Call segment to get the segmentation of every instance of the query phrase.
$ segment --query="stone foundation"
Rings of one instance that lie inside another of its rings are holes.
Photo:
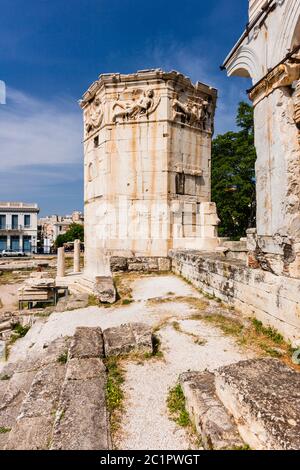
[[[171,260],[167,257],[111,257],[110,260],[111,272],[135,272],[139,271],[150,272],[165,272],[170,271],[171,267]]]
[[[169,251],[172,262],[172,271],[190,281],[193,285],[233,306],[246,316],[254,316],[265,324],[276,328],[294,346],[300,346],[300,280],[279,276],[261,269],[252,269],[246,266],[245,262],[241,260],[224,260],[221,255],[210,253],[191,251]]]

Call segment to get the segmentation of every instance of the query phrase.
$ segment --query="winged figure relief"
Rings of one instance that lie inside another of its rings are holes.
[[[113,116],[112,118],[113,122],[117,122],[119,119],[124,120],[135,120],[146,116],[148,118],[150,114],[154,112],[160,104],[161,98],[159,97],[155,99],[155,95],[154,90],[149,89],[141,93],[143,94],[136,100],[133,100],[125,102],[118,99],[113,106]]]
[[[192,126],[197,126],[201,128],[206,129],[210,126],[212,113],[211,104],[209,101],[203,99],[201,102],[197,102],[189,100],[185,103],[183,103],[177,99],[173,99],[173,119]]]
[[[100,100],[96,97],[95,99],[88,110],[85,119],[85,125],[86,133],[88,134],[96,130],[101,126],[104,116],[104,115]]]

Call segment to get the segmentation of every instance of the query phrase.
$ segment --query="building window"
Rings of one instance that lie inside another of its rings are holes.
[[[7,236],[0,236],[0,253],[4,250],[8,249],[7,248]]]
[[[175,182],[176,190],[176,194],[180,195],[184,195],[185,193],[185,174],[183,173],[177,173],[176,175]]]
[[[29,236],[23,236],[23,251],[26,252],[31,252],[31,237]]]
[[[15,251],[19,251],[20,249],[20,241],[19,236],[11,236],[11,249]]]
[[[0,229],[2,230],[6,229],[6,215],[0,215]]]
[[[12,215],[12,229],[18,229],[18,215]]]
[[[99,145],[99,136],[96,136],[94,139],[94,148],[97,148]]]
[[[31,226],[31,219],[30,215],[25,215],[24,218],[24,226],[28,228],[29,227]]]

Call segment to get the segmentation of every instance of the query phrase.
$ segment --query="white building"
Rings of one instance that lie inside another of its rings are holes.
[[[71,215],[67,215],[63,216],[57,215],[47,216],[39,219],[38,223],[43,246],[44,252],[50,252],[52,246],[53,247],[57,237],[66,233],[69,229],[72,224],[78,224],[83,225],[84,221],[84,215],[79,211],[74,211]]]
[[[17,251],[21,250],[27,252],[32,252],[36,251],[37,245],[37,217],[40,209],[36,203],[10,202],[0,202],[0,251],[7,249],[12,249]]]

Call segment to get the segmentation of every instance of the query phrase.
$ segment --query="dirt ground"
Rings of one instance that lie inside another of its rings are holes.
[[[131,299],[129,303],[116,305],[109,308],[93,306],[84,309],[54,313],[46,318],[38,318],[25,337],[17,341],[10,350],[9,362],[16,362],[27,357],[31,358],[39,355],[45,344],[61,336],[73,335],[77,326],[99,326],[103,329],[131,322],[143,322],[152,326],[161,343],[161,357],[138,362],[128,360],[124,362],[125,380],[123,388],[125,397],[124,410],[119,425],[119,430],[114,439],[115,446],[120,449],[164,449],[169,450],[194,448],[194,438],[187,429],[179,426],[170,418],[167,403],[167,397],[170,389],[176,385],[180,373],[190,370],[210,370],[254,356],[253,354],[237,345],[234,339],[226,335],[218,328],[205,322],[202,317],[220,309],[220,305],[213,300],[209,300],[182,279],[171,275],[151,275],[144,276],[134,275],[118,279],[119,289]]]

